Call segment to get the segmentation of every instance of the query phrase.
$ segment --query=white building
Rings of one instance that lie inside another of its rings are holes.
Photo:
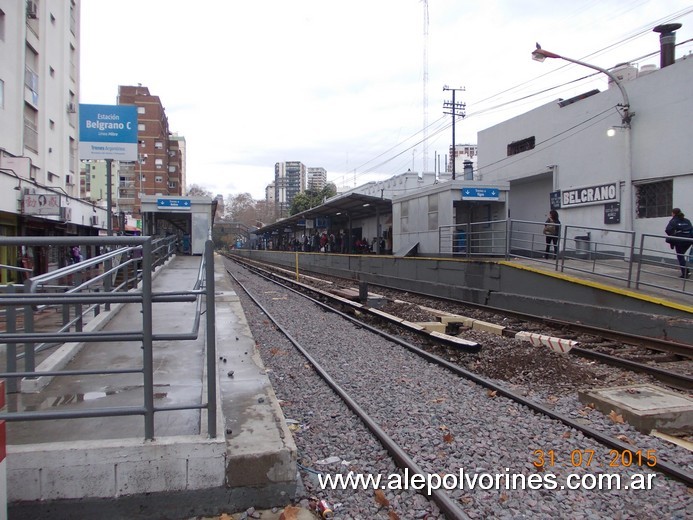
[[[629,102],[630,126],[623,116],[624,94],[613,81],[606,91],[592,91],[568,100],[560,99],[480,132],[478,174],[484,182],[508,181],[510,186],[508,209],[511,219],[543,222],[552,206],[557,209],[563,224],[599,228],[595,240],[604,239],[613,231],[631,231],[637,234],[662,234],[671,214],[672,207],[681,207],[684,212],[693,214],[693,151],[690,134],[690,123],[693,118],[693,57],[673,59],[673,47],[669,59],[662,55],[662,69],[648,64],[639,70],[631,65],[615,70]]]
[[[325,168],[319,167],[307,167],[307,189],[311,190],[320,191],[326,186],[327,182],[327,172]]]
[[[474,144],[456,144],[454,148],[451,145],[449,151],[450,155],[446,165],[446,173],[451,174],[453,165],[453,157],[455,162],[455,178],[466,178],[469,180],[473,180],[473,173],[476,169],[478,153],[478,146]]]
[[[106,225],[106,214],[103,209],[80,200],[80,164],[78,154],[79,110],[80,0],[61,1],[55,0],[35,1],[0,0],[0,118],[0,235],[84,235],[95,234]],[[50,251],[37,255],[36,272],[44,272],[59,260]],[[0,250],[0,263],[14,266],[16,251]]]

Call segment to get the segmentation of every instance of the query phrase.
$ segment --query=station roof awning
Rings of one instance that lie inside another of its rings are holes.
[[[368,217],[375,217],[378,213],[382,215],[392,213],[392,200],[355,193],[351,193],[346,195],[335,197],[320,205],[263,227],[254,232],[259,235],[276,231],[282,231],[288,228],[304,228],[300,224],[306,220],[320,218],[328,218],[333,225],[345,224],[351,219],[358,219]]]

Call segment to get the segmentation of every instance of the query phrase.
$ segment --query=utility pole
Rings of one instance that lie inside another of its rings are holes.
[[[452,116],[452,179],[455,180],[456,174],[456,149],[455,128],[456,116],[465,117],[464,109],[466,108],[466,104],[462,102],[456,102],[455,97],[456,91],[465,91],[465,87],[453,88],[445,85],[442,91],[452,91],[452,101],[445,101],[443,105],[444,110],[451,110],[451,112],[443,112]]]

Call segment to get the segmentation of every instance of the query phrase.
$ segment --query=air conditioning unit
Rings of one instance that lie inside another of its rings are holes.
[[[67,112],[70,113],[76,113],[76,104],[71,102],[67,104]]]
[[[99,220],[98,215],[92,215],[90,219],[90,224],[93,226],[97,226],[99,222]]]
[[[36,2],[32,1],[27,1],[26,4],[26,12],[27,18],[32,19],[36,19],[38,14],[37,12],[38,10]]]

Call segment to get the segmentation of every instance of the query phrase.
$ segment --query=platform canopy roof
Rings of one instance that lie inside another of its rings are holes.
[[[315,219],[329,219],[331,226],[347,226],[350,219],[360,219],[370,217],[374,217],[378,214],[382,215],[391,214],[392,210],[392,200],[355,193],[350,193],[345,195],[335,197],[316,207],[304,211],[263,227],[255,231],[255,234],[260,235],[277,231],[281,232],[288,228],[294,230],[305,229],[305,221]]]

